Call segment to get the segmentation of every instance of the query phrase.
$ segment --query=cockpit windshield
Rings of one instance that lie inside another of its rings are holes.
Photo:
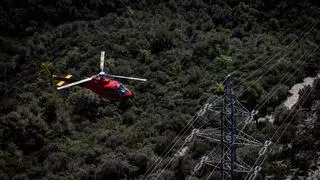
[[[128,89],[126,87],[121,84],[118,89],[118,93],[119,91],[120,95],[123,95],[127,93],[128,91]]]

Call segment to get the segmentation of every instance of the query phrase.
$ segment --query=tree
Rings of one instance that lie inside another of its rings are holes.
[[[40,74],[38,75],[40,75],[40,79],[50,79],[50,83],[53,84],[53,80],[52,79],[54,68],[52,62],[46,61],[42,63],[41,66]],[[43,76],[45,77],[42,77]]]

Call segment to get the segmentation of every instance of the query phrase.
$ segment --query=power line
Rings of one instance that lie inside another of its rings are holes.
[[[268,141],[266,141],[264,146],[262,147],[265,149],[269,146],[272,139],[272,138]],[[208,177],[209,178],[217,167],[215,167],[213,171],[212,170]],[[247,125],[248,124],[246,124],[239,133],[241,133]],[[257,110],[257,111],[261,109],[259,108],[263,107],[260,105],[258,109]],[[288,78],[290,79],[296,71]],[[268,97],[272,97],[274,94],[274,93],[270,96]],[[304,57],[306,53],[302,56],[303,57]],[[220,163],[222,158],[221,158],[219,162]],[[296,68],[296,69],[297,70],[299,67]],[[302,60],[302,58],[299,59]]]
[[[164,159],[173,148],[176,144],[181,138],[181,137],[185,135],[185,134],[189,129],[191,127],[187,128],[187,130],[178,138],[174,144],[166,154],[164,158],[162,159]],[[313,27],[315,22],[316,21],[314,21],[311,26],[312,27],[308,30],[308,34],[314,27]],[[158,165],[163,161],[161,160],[157,165],[157,166],[153,168],[153,169],[150,173],[150,174],[152,173],[154,169],[156,169]],[[196,121],[191,121],[190,125],[191,124],[192,127],[192,124]],[[273,67],[268,70],[270,70],[275,66],[275,64]],[[264,75],[262,75],[258,78],[260,78]],[[242,92],[242,93],[246,91],[247,89]],[[147,173],[150,171],[148,170],[146,173]],[[307,33],[303,33],[304,35]],[[294,43],[297,44],[297,42]],[[257,71],[256,69],[255,73]],[[180,147],[179,151],[181,149]],[[166,152],[166,151],[167,150],[163,151]],[[168,161],[171,162],[171,161],[172,160]],[[266,62],[265,65],[267,64]],[[169,145],[168,147],[170,147]]]
[[[197,115],[199,116],[203,116],[210,107],[210,101],[206,101],[209,103],[207,103],[203,106],[203,108],[198,111]],[[169,166],[176,156],[173,156],[165,166],[160,172],[157,176],[156,178],[157,180],[168,166]],[[178,149],[178,152],[182,149],[187,142],[185,141],[183,145]],[[205,123],[200,126],[200,128],[201,128],[209,122],[210,121],[206,121]],[[216,98],[215,101],[218,101]],[[210,100],[210,98],[208,99]]]
[[[310,54],[306,52],[306,53],[303,54],[305,55],[302,55],[298,62],[301,61],[301,62],[300,66],[296,67],[296,70],[290,75],[292,76],[288,76],[290,71],[288,72],[286,76],[283,76],[283,77],[279,82],[278,84],[282,82],[282,80],[286,77],[288,77],[286,81],[286,82],[292,77],[302,64],[304,64],[303,60],[302,62],[303,57],[307,54]],[[272,94],[272,90],[268,93],[271,94],[269,97],[267,95],[265,99],[267,100],[268,99],[274,95],[276,91],[280,90],[279,89],[277,90],[273,93]],[[262,148],[266,149],[270,144],[270,142],[268,141],[266,141],[264,147]],[[255,107],[258,107],[258,110],[262,108],[262,107],[265,103],[267,101],[263,101],[263,102],[259,107],[258,105]],[[210,177],[213,172],[217,167],[216,165],[214,169],[209,175],[208,178]],[[241,130],[239,134],[241,133],[247,124],[241,129]],[[217,165],[220,163],[222,158],[224,158],[224,155],[220,160]],[[203,162],[199,162],[202,164],[203,164]],[[317,50],[312,51],[314,52]],[[277,86],[278,85],[274,86],[277,87]],[[209,155],[211,153],[210,151]]]
[[[160,155],[161,157],[164,153],[165,154],[163,158],[159,158],[156,162],[155,161],[149,170],[148,169],[144,175],[145,177],[146,175],[145,179],[148,179],[149,175],[151,175],[156,168],[161,164],[163,160],[167,157],[170,152],[181,139],[188,131],[192,126],[198,119],[199,118],[204,115],[204,114],[207,110],[207,107],[206,107],[208,103],[205,104],[205,105],[200,108],[200,109],[196,114],[188,123],[180,132],[178,136],[174,138],[172,145],[168,146],[166,150],[165,149],[161,155]],[[210,96],[212,97],[208,99],[207,102],[208,102],[215,96]],[[182,148],[180,147],[178,151]],[[160,161],[158,160],[161,159]],[[152,167],[152,171],[151,169]],[[172,148],[169,148],[170,147]],[[158,161],[160,162],[157,162]]]
[[[314,20],[311,24],[312,25],[308,25],[307,30],[308,31],[303,31],[302,35],[299,38],[299,36],[292,41],[291,42],[291,43],[279,52],[270,58],[269,59],[269,60],[253,72],[249,74],[246,78],[239,83],[237,85],[241,84],[246,81],[254,74],[264,67],[274,59],[274,58],[287,50],[289,50],[289,47],[294,46],[297,44],[297,40],[302,38],[311,32],[311,31],[315,26],[318,23],[319,17],[318,18]],[[264,56],[265,55],[262,55],[257,58],[253,59],[255,60],[250,61],[247,63],[238,68],[238,70],[239,70],[244,67],[248,66],[248,65],[253,63],[259,59],[260,58]],[[229,74],[234,74],[237,70],[234,71]]]
[[[260,157],[265,154],[263,154],[259,156],[251,168],[250,172],[249,172],[246,177],[245,179],[254,180],[259,172],[260,172],[261,168],[261,166],[269,155],[269,154],[271,151],[276,145],[283,135],[287,129],[291,124],[293,120],[300,110],[302,108],[299,108],[291,118],[289,122],[285,128],[282,131],[280,135],[277,139],[272,147],[266,154],[262,161],[258,164],[260,165],[256,165],[260,159]],[[312,92],[312,88],[308,93],[306,90],[302,96],[300,102],[304,103],[306,101],[302,101],[307,99]],[[282,123],[277,130],[277,131],[272,137],[269,141],[271,142],[271,141],[275,135],[282,126],[289,118],[293,111],[293,109],[287,116],[285,120]],[[251,173],[253,171],[255,172]],[[304,99],[305,97],[306,99]]]
[[[171,164],[169,163],[173,160],[172,159],[170,160],[166,167],[168,166],[168,164]],[[241,132],[242,132],[244,128],[240,131]],[[292,77],[293,73],[292,75],[289,77]],[[258,107],[261,108],[261,107],[262,106]],[[305,54],[302,56],[303,57]],[[300,60],[302,59],[301,57]],[[286,77],[288,76],[283,76]],[[283,79],[282,77],[282,79],[281,82]],[[271,90],[270,93],[272,92]],[[287,72],[287,74],[288,74],[288,73]],[[280,83],[280,82],[279,81],[279,83]],[[275,87],[276,87],[276,86],[275,85]],[[266,96],[266,98],[267,98],[267,97]],[[244,127],[245,127],[245,126],[244,125]],[[183,147],[183,146],[182,145],[182,147]],[[165,168],[164,167],[164,169],[165,169]],[[162,170],[162,172],[163,172],[163,171]],[[160,172],[160,174],[161,174],[161,173]],[[158,176],[159,178],[159,175]]]

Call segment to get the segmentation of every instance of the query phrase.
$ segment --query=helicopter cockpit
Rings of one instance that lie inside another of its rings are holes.
[[[120,85],[117,90],[118,90],[119,94],[121,95],[125,95],[128,91],[128,89],[124,86],[121,84]]]

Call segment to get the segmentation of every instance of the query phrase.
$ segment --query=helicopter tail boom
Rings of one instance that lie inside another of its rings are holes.
[[[72,75],[70,74],[66,75],[68,76],[62,77],[61,77],[53,75],[53,79],[58,80],[56,81],[60,81],[57,83],[57,87],[58,85],[59,87],[66,83],[71,83],[77,80],[72,79]]]

